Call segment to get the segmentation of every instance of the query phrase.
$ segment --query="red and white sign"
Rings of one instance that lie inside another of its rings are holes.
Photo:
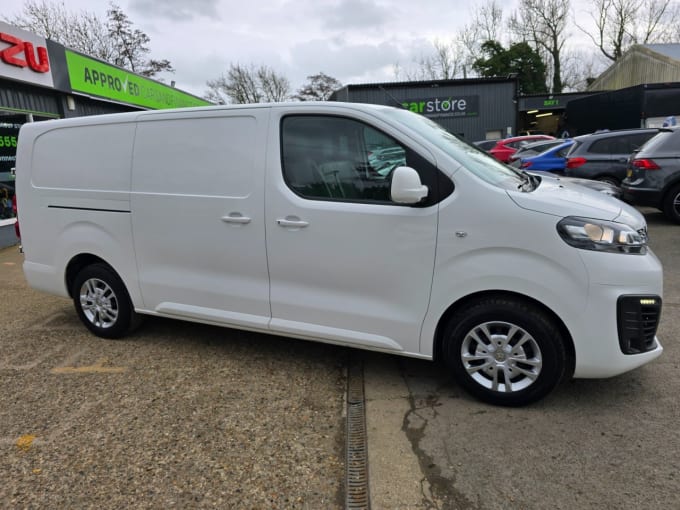
[[[0,32],[0,41],[10,44],[10,46],[0,51],[0,59],[6,63],[12,65],[19,67],[30,67],[34,72],[43,73],[50,71],[49,61],[46,47],[39,46],[34,48],[32,42],[24,41],[8,33]],[[34,51],[37,50],[37,59]]]
[[[45,38],[41,37],[0,21],[0,78],[7,78],[49,87],[53,87],[53,82],[49,57]]]

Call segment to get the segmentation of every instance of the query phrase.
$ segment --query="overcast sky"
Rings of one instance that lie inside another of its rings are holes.
[[[395,80],[394,64],[406,68],[422,55],[430,54],[434,38],[449,39],[470,20],[470,14],[478,7],[485,4],[484,0],[310,0],[117,0],[116,4],[120,6],[134,25],[150,37],[151,56],[157,59],[168,59],[177,71],[163,76],[166,82],[174,80],[178,88],[203,97],[207,81],[218,77],[226,71],[231,63],[267,65],[290,80],[293,90],[297,90],[305,81],[307,76],[321,71],[339,80],[344,84],[389,81]],[[68,10],[74,12],[84,10],[94,12],[104,21],[109,2],[105,0],[63,0]],[[23,0],[2,0],[4,16],[10,17],[22,11]],[[504,15],[508,15],[515,7],[517,0],[502,0]],[[574,42],[584,39],[581,33],[574,29],[569,31]],[[587,0],[572,0],[578,14]]]

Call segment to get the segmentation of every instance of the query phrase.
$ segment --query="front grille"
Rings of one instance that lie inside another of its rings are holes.
[[[660,318],[662,301],[659,296],[638,296],[620,296],[617,303],[618,334],[621,349],[624,354],[636,354],[646,352],[656,348],[655,337]]]

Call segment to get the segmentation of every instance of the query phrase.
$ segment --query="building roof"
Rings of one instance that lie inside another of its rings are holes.
[[[377,83],[348,84],[333,92],[330,97],[330,100],[338,100],[349,91],[381,89],[383,90],[392,89],[400,89],[416,87],[435,88],[439,87],[469,85],[492,84],[504,83],[517,84],[517,79],[515,75],[505,77],[474,78],[456,79],[429,80],[415,81],[401,81]]]
[[[634,45],[606,70],[588,87],[589,91],[615,90],[643,84],[671,82],[680,82],[680,44],[658,44]]]
[[[514,82],[518,79],[514,75],[507,77],[473,78],[455,79],[424,80],[408,81],[400,81],[377,83],[349,84],[344,87],[355,89],[368,88],[370,89],[379,87],[390,88],[395,88],[417,86],[430,86],[434,87],[448,85],[477,84],[485,83]]]

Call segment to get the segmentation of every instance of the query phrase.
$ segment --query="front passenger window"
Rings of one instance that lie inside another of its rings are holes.
[[[407,150],[393,138],[359,121],[342,117],[314,115],[285,116],[281,128],[282,164],[284,179],[291,189],[304,198],[334,200],[391,203],[390,196],[391,174],[395,167],[407,165]]]

